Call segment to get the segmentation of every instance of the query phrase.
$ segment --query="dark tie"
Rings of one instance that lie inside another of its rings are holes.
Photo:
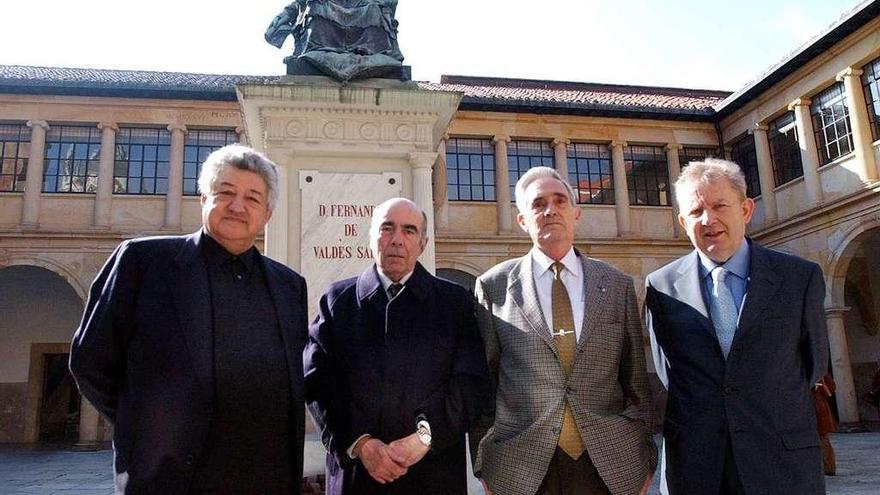
[[[554,329],[553,334],[559,357],[560,362],[567,378],[571,373],[576,342],[572,309],[568,293],[562,281],[561,276],[564,266],[561,262],[554,262],[553,267],[554,277],[551,294],[552,317]],[[584,451],[584,446],[576,425],[568,399],[566,397],[562,427],[557,445],[573,459],[578,459]]]
[[[394,299],[397,295],[402,289],[403,288],[403,284],[397,283],[391,283],[388,288],[388,292],[390,296],[390,299]]]

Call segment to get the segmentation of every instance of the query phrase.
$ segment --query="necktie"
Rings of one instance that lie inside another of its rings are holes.
[[[393,283],[388,286],[388,291],[390,298],[390,299],[394,299],[397,295],[402,289],[403,285],[399,283]]]
[[[722,267],[715,267],[711,273],[713,283],[712,302],[710,310],[710,314],[721,349],[726,360],[729,353],[736,329],[738,317],[738,309],[735,304],[734,298],[731,290],[726,283],[730,272]]]
[[[567,377],[571,374],[575,348],[575,339],[574,320],[570,300],[566,289],[562,281],[561,276],[564,266],[561,262],[555,262],[552,267],[554,274],[551,295],[552,317],[554,329],[553,334],[560,362]],[[584,451],[583,443],[577,428],[569,402],[566,397],[562,427],[557,445],[573,459],[578,459]]]

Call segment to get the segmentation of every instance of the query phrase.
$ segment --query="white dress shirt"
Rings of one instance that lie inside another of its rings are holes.
[[[565,267],[561,276],[563,284],[566,288],[572,308],[573,319],[575,326],[576,342],[580,339],[585,310],[583,265],[571,247],[567,254],[560,260]],[[552,267],[554,261],[534,246],[530,252],[533,262],[533,274],[540,304],[546,322],[549,328],[554,331],[552,316],[552,301],[551,297],[554,274]]]

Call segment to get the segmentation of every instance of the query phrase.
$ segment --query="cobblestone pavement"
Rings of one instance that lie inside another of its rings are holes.
[[[108,450],[93,452],[74,452],[69,447],[0,445],[0,495],[110,495],[114,492],[111,473],[112,453]],[[837,476],[826,478],[828,495],[877,495],[880,491],[880,432],[850,433],[832,435],[832,441],[837,453]],[[308,462],[320,461],[317,457]]]

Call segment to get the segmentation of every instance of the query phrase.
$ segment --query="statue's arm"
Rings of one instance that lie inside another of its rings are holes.
[[[300,2],[294,1],[284,8],[284,10],[274,18],[265,32],[264,37],[267,42],[277,48],[281,48],[287,36],[291,34],[294,28],[295,24],[300,12]]]

